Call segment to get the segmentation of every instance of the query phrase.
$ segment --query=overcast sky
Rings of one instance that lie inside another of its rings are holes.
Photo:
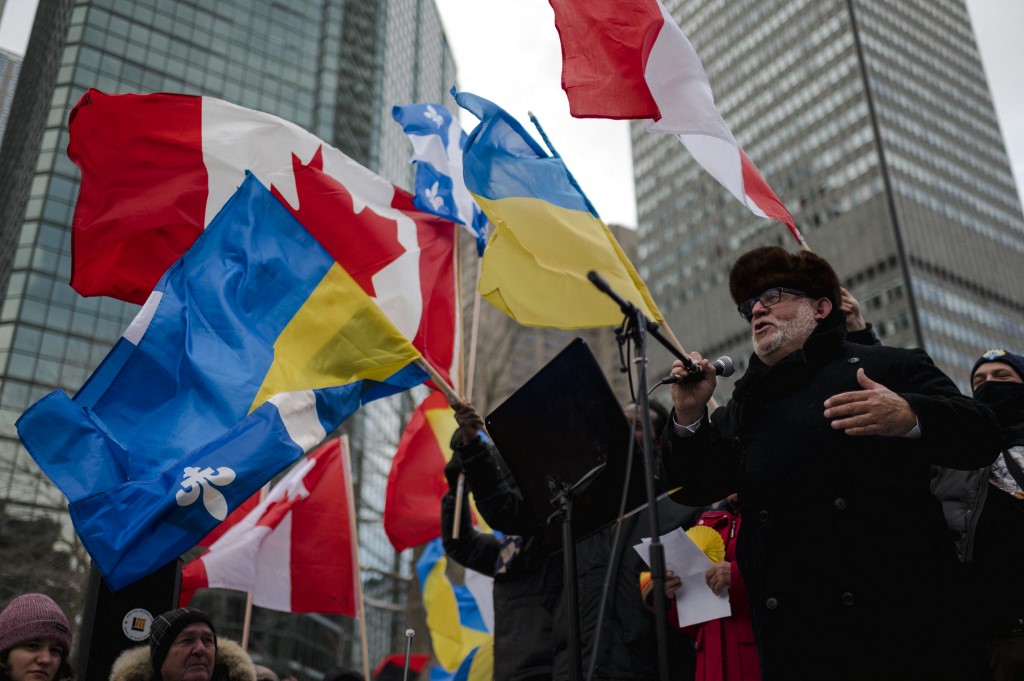
[[[561,52],[550,6],[546,0],[436,0],[460,73],[459,87],[491,99],[511,113],[533,134],[527,112],[534,112],[554,145],[605,221],[632,225],[636,223],[628,129],[625,122],[577,119],[569,117],[567,100],[560,87]],[[1019,191],[1024,196],[1024,79],[1024,0],[967,0]],[[0,26],[0,47],[18,53],[24,53],[36,0],[7,0]],[[476,121],[467,113],[461,119],[468,130]]]

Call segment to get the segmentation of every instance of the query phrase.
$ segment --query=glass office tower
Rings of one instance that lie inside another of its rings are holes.
[[[888,345],[921,346],[965,389],[972,361],[990,347],[1022,348],[1024,307],[1016,285],[1024,268],[1024,220],[965,4],[962,0],[665,0],[668,7],[701,56],[720,110],[738,141],[792,213],[812,249],[830,261]],[[749,332],[728,295],[728,272],[739,254],[766,243],[798,248],[783,224],[753,216],[700,168],[674,138],[647,134],[641,124],[634,124],[632,131],[642,273],[683,345],[711,356],[732,354],[741,370],[751,350]]]
[[[40,547],[50,547],[63,534],[67,564],[83,559],[68,530],[51,524],[67,517],[64,501],[20,445],[13,423],[30,404],[55,388],[76,391],[136,314],[136,307],[109,298],[81,298],[70,287],[70,224],[77,194],[78,170],[66,157],[68,114],[83,92],[92,86],[106,92],[171,92],[208,95],[280,116],[310,131],[401,186],[411,186],[408,142],[390,116],[391,105],[418,100],[442,101],[455,78],[455,68],[433,0],[216,0],[40,0],[0,156],[0,384],[0,549],[22,547],[34,523],[51,523]],[[353,430],[353,455],[369,459],[356,463],[358,490],[377,495],[391,452],[358,434],[378,431],[372,423]],[[369,566],[394,575],[404,589],[392,548],[369,518],[362,537]],[[401,626],[387,608],[369,613],[371,657],[391,652],[388,632]],[[337,643],[345,634],[334,620],[317,625],[321,636],[287,634],[293,638],[315,639],[321,651],[351,650]],[[286,655],[311,670],[317,666],[284,643],[285,632],[269,653]],[[254,638],[281,627],[284,618],[254,621]],[[388,596],[399,615],[406,595],[392,588]],[[0,583],[15,589],[14,580],[0,569]],[[28,574],[22,586],[40,588]]]

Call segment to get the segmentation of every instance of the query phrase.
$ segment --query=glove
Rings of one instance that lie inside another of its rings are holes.
[[[462,437],[462,443],[465,445],[475,441],[484,427],[484,421],[477,411],[468,403],[463,402],[458,402],[453,405],[455,420],[459,424]]]

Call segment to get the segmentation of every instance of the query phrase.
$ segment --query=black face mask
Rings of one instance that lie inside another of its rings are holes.
[[[986,381],[980,385],[974,393],[974,397],[992,410],[1004,426],[1011,426],[1024,421],[1024,383],[993,381]]]

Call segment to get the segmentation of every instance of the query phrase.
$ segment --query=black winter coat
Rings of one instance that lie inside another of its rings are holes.
[[[480,533],[472,527],[468,500],[464,499],[459,538],[451,538],[455,504],[453,495],[447,494],[442,500],[441,518],[444,547],[448,556],[465,567],[493,577],[494,633],[494,681],[538,681],[551,678],[554,647],[552,636],[552,612],[557,601],[561,585],[559,575],[546,575],[546,554],[538,551],[536,543],[527,543],[509,564],[506,571],[500,574],[494,574],[502,542],[492,534]]]
[[[614,560],[617,567],[611,584],[598,651],[594,680],[652,681],[658,677],[653,614],[644,607],[639,588],[639,572],[648,569],[632,547],[647,535],[647,513],[639,513],[624,521],[618,552],[612,553],[612,528],[606,528],[577,541],[576,549],[581,607],[581,651],[584,674],[589,667],[597,629],[597,614],[607,565]],[[491,527],[506,533],[523,535],[526,542],[523,552],[511,563],[510,570],[534,572],[536,593],[543,593],[545,604],[557,599],[557,608],[552,618],[545,621],[539,616],[516,625],[546,632],[550,629],[555,650],[554,678],[560,681],[568,678],[567,629],[565,594],[563,590],[564,556],[544,544],[542,528],[492,444],[478,440],[456,447],[478,510]],[[690,640],[669,626],[669,661],[677,679],[692,678],[694,654]],[[659,504],[661,511],[659,522],[663,532],[677,526],[689,527],[701,511],[665,500]],[[495,669],[498,674],[498,640],[496,631],[495,648]],[[495,627],[499,628],[498,605],[496,592]]]
[[[827,317],[802,348],[769,368],[753,355],[747,372],[737,383],[730,403],[716,411],[691,437],[680,437],[671,423],[667,429],[665,463],[672,481],[683,486],[683,499],[690,504],[710,503],[738,490],[746,519],[737,545],[738,562],[748,590],[764,679],[942,678],[951,671],[948,622],[944,622],[943,589],[954,561],[940,506],[929,490],[930,464],[966,469],[990,465],[1000,449],[1000,430],[990,410],[962,394],[923,351],[846,343],[841,314]],[[861,367],[871,379],[904,396],[919,418],[920,439],[850,436],[832,428],[823,415],[825,399],[841,392],[860,390],[855,373]]]
[[[494,575],[501,542],[492,535],[482,534],[472,529],[467,501],[463,511],[459,540],[450,537],[454,513],[454,498],[449,494],[442,499],[442,525],[446,553],[463,566],[494,577],[494,681],[538,681],[551,678],[554,652],[553,614],[562,591],[561,562],[551,558],[536,529],[536,524],[526,502],[511,480],[494,445],[479,440],[456,448],[462,463],[468,489],[472,491],[477,509],[490,526],[507,534],[525,535],[522,547],[503,574]]]

